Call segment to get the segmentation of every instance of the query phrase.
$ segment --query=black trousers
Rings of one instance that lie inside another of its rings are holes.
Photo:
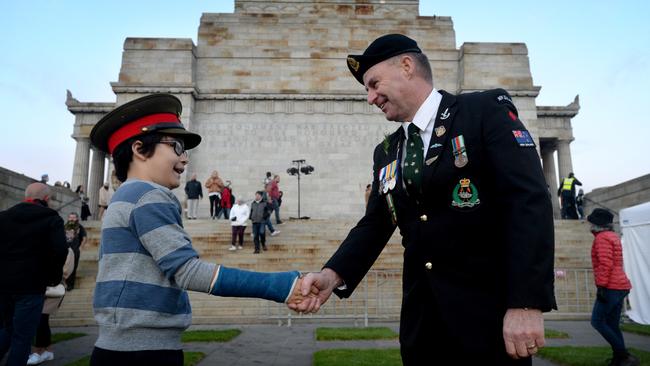
[[[532,357],[517,360],[510,358],[505,351],[505,345],[501,334],[496,334],[490,339],[473,338],[470,342],[481,342],[480,350],[470,350],[463,343],[467,344],[467,339],[461,338],[460,333],[469,338],[475,333],[470,329],[449,329],[453,326],[453,320],[441,312],[430,289],[427,285],[419,283],[416,290],[420,295],[418,300],[402,308],[402,319],[405,312],[419,314],[419,320],[409,333],[400,328],[400,349],[402,360],[404,366],[447,365],[462,366],[494,365],[499,366],[532,366]]]
[[[93,350],[90,361],[90,366],[138,366],[145,365],[168,366],[182,366],[184,362],[183,350],[158,350],[136,351],[115,351],[107,350],[96,347]]]
[[[45,348],[51,345],[51,330],[49,324],[49,314],[41,314],[40,321],[37,330],[34,343],[34,347]]]

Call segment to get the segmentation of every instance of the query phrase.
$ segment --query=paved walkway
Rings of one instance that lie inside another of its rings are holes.
[[[203,366],[214,365],[243,366],[253,365],[294,366],[311,366],[314,352],[322,349],[339,348],[387,348],[399,346],[397,341],[338,341],[324,342],[315,340],[315,329],[319,326],[352,326],[348,324],[311,324],[295,322],[291,327],[272,325],[253,325],[195,326],[190,329],[214,329],[237,328],[242,330],[242,334],[229,343],[194,343],[186,344],[185,351],[199,351],[205,353],[206,357],[199,365]],[[97,334],[97,327],[76,327],[74,328],[54,328],[53,332],[82,332],[88,335],[74,340],[59,343],[54,346],[55,360],[43,364],[49,366],[64,365],[90,354]],[[549,346],[571,345],[576,346],[607,346],[606,342],[592,329],[588,321],[545,321],[546,328],[567,332],[572,338],[566,339],[551,339],[547,340]],[[630,347],[650,351],[650,337],[625,333],[626,345]],[[533,366],[551,366],[555,364],[535,357]],[[398,323],[383,323],[370,326],[387,326],[397,331]]]

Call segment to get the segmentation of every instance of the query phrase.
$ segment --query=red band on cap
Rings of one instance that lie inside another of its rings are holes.
[[[121,127],[111,135],[108,141],[108,150],[111,155],[113,150],[121,143],[132,137],[145,133],[147,130],[142,128],[148,127],[152,127],[159,123],[177,123],[182,126],[177,116],[171,113],[161,113],[157,114],[152,114],[133,121]]]

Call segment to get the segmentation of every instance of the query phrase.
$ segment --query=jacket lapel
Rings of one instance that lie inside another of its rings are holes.
[[[445,150],[449,144],[451,128],[457,112],[456,97],[443,90],[440,90],[442,97],[434,125],[434,129],[429,146],[425,154],[425,161],[423,169],[423,181],[425,182],[429,180],[433,174]],[[426,192],[427,185],[425,183],[424,188]]]

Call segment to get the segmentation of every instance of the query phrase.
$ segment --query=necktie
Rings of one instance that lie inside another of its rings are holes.
[[[423,158],[423,142],[420,135],[420,129],[415,124],[411,123],[408,127],[408,137],[407,141],[405,161],[403,170],[404,180],[408,193],[413,196],[417,196],[421,193],[422,178],[421,178]]]

